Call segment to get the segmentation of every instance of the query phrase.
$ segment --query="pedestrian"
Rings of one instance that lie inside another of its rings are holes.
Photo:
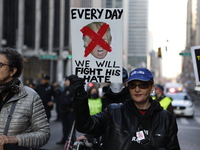
[[[88,102],[90,113],[90,115],[93,115],[98,113],[102,111],[102,101],[99,95],[99,93],[98,88],[94,87],[91,87],[88,91]]]
[[[6,48],[0,48],[0,108],[0,150],[7,149],[7,146],[13,146],[15,150],[19,146],[23,146],[31,148],[37,148],[41,147],[46,144],[50,137],[50,129],[49,125],[42,101],[37,93],[31,88],[27,86],[24,86],[22,82],[18,79],[21,75],[23,70],[23,63],[24,59],[23,59],[22,55],[12,48],[4,47]],[[10,150],[12,149],[8,148]]]
[[[155,86],[155,96],[152,97],[153,99],[158,101],[163,108],[163,109],[167,110],[172,113],[173,113],[172,98],[169,97],[165,95],[163,91],[164,91],[164,87],[162,85],[158,84],[156,85]]]
[[[35,90],[36,86],[35,83],[31,82],[31,84],[30,82],[28,86],[33,89]]]
[[[61,107],[62,107],[60,103],[59,98],[58,98],[62,91],[62,90],[59,84],[55,81],[53,81],[52,84],[54,90],[57,96],[55,97],[54,95],[53,99],[53,103],[55,103],[55,108],[57,116],[55,120],[53,121],[61,121],[61,114],[60,110],[61,112]]]
[[[180,150],[177,134],[178,130],[175,116],[169,112],[163,109],[157,101],[153,100],[150,96],[154,89],[154,79],[151,72],[145,68],[138,68],[132,71],[131,70],[129,77],[126,82],[128,86],[130,92],[131,98],[127,100],[123,103],[116,104],[111,104],[105,109],[101,112],[90,117],[88,105],[87,93],[84,88],[85,83],[83,78],[80,78],[75,75],[70,75],[70,84],[71,88],[75,91],[74,102],[74,108],[76,116],[76,128],[79,132],[83,133],[92,134],[104,134],[105,136],[103,143],[103,150],[113,149],[118,150],[123,150],[121,149],[130,150],[156,150],[160,149],[173,150]]]
[[[35,91],[36,89],[36,91],[40,96],[42,100],[47,116],[48,121],[50,121],[51,115],[51,111],[53,108],[53,97],[57,97],[57,95],[52,85],[50,85],[50,77],[47,75],[43,75],[41,80],[41,84],[37,85]]]
[[[90,115],[93,115],[98,113],[102,111],[102,99],[100,98],[98,88],[94,87],[91,87],[88,91],[88,103],[89,107]],[[84,135],[82,135],[76,138],[76,141],[84,140],[91,141],[94,139],[96,139],[98,143],[99,141],[100,143],[100,136],[102,135],[86,134]]]
[[[105,109],[109,104],[114,103],[122,103],[128,99],[131,98],[128,87],[125,84],[126,80],[128,79],[128,75],[127,71],[123,66],[122,71],[122,83],[110,83],[109,87],[108,85],[105,86],[106,88],[105,92],[102,97],[102,109]],[[84,140],[91,141],[95,139],[97,139],[97,140],[99,143],[100,144],[102,137],[103,139],[102,135],[90,134],[84,134],[86,135],[82,135],[78,137],[77,136],[77,141]],[[90,104],[89,107],[90,109]],[[88,93],[90,93],[89,91]],[[90,114],[91,116],[91,113]]]
[[[74,94],[73,90],[69,87],[70,83],[68,77],[65,77],[64,89],[61,93],[59,97],[60,109],[61,116],[62,130],[62,139],[58,142],[55,144],[61,145],[65,144],[65,143],[69,136],[71,131],[72,125],[75,119],[73,109],[72,103],[73,105],[73,98]],[[72,138],[75,138],[75,130],[74,130]]]
[[[128,79],[128,75],[127,71],[123,66],[122,73],[122,83],[111,83],[109,87],[107,87],[107,89],[103,95],[102,98],[103,105],[103,109],[107,107],[109,104],[114,103],[122,103],[126,100],[130,98],[130,95],[128,87],[125,84],[126,80]]]

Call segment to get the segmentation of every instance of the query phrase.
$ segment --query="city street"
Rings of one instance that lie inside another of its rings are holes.
[[[194,100],[195,108],[195,114],[193,118],[181,117],[177,117],[177,122],[179,131],[178,132],[179,141],[181,149],[182,150],[195,150],[199,149],[200,145],[199,139],[200,131],[200,99],[199,95],[191,94],[190,94]]]
[[[200,61],[200,0],[81,0],[0,0],[0,67],[1,72],[4,76],[0,77],[0,92],[3,93],[1,102],[0,127],[4,127],[7,118],[5,114],[12,112],[8,108],[3,106],[18,94],[23,92],[16,79],[19,79],[21,83],[34,89],[40,96],[44,104],[52,98],[45,97],[51,95],[55,102],[61,100],[65,110],[60,109],[62,112],[71,111],[71,106],[67,109],[68,101],[63,99],[71,97],[68,90],[57,96],[51,89],[49,85],[45,86],[41,85],[38,90],[38,85],[42,84],[44,79],[51,84],[56,83],[55,90],[68,86],[65,82],[66,78],[73,74],[85,80],[86,85],[84,89],[88,91],[92,86],[99,88],[99,97],[103,96],[107,89],[105,86],[111,86],[111,93],[108,89],[108,99],[105,104],[112,99],[117,102],[122,101],[120,97],[123,97],[124,89],[121,84],[111,84],[125,81],[122,68],[126,69],[130,77],[128,81],[135,80],[134,75],[142,73],[138,81],[134,81],[129,86],[129,88],[140,88],[146,90],[152,85],[148,82],[148,87],[142,82],[136,85],[134,82],[139,82],[147,74],[149,81],[153,78],[155,84],[160,84],[164,86],[164,93],[170,92],[170,88],[174,89],[173,93],[190,91],[189,96],[185,93],[181,99],[174,99],[171,111],[178,116],[176,118],[178,129],[177,134],[181,150],[200,150],[200,69],[199,65]],[[108,145],[113,150],[120,149],[129,149],[129,146],[135,145],[134,141],[143,142],[149,146],[149,140],[154,138],[158,144],[163,146],[161,142],[167,136],[172,139],[170,135],[169,123],[164,124],[162,120],[163,115],[158,114],[160,118],[156,120],[159,117],[149,117],[147,122],[145,116],[153,115],[148,113],[153,106],[141,99],[144,93],[138,93],[134,96],[140,101],[134,108],[130,105],[130,109],[136,110],[135,116],[137,115],[139,121],[134,121],[135,125],[131,124],[132,116],[127,119],[129,112],[127,111],[116,112],[116,116],[109,115],[100,117],[108,118],[107,116],[114,118],[101,120],[94,127],[97,133],[109,131],[108,139],[106,144],[101,143],[104,147]],[[27,109],[17,109],[22,116],[20,119],[16,119],[9,124],[8,134],[22,132],[28,132],[32,125],[37,123],[39,117],[34,117],[35,113],[23,112],[29,108],[35,108],[28,104],[34,104],[25,102],[18,107]],[[47,143],[40,148],[46,150],[64,150],[65,144],[59,145],[55,143],[66,143],[62,141],[63,134],[61,121],[57,121],[56,105],[51,112],[51,117],[49,121],[51,136]],[[90,133],[86,127],[93,129],[92,122],[86,122],[82,121],[76,123],[83,129],[75,128],[80,131]],[[184,87],[174,86],[165,89],[165,85],[169,82],[183,83]],[[137,114],[140,111],[147,114],[141,119]],[[30,92],[27,92],[27,99],[34,99]],[[132,144],[125,142],[121,144],[122,140],[121,135]],[[85,134],[76,131],[76,137]],[[112,124],[107,128],[108,124],[116,121],[119,124]],[[100,106],[100,98],[94,108]],[[99,130],[98,125],[103,122],[103,126]],[[169,107],[163,100],[163,107]],[[84,119],[84,112],[78,115]],[[173,120],[172,126],[175,119],[170,118],[166,121]],[[154,124],[154,120],[158,124],[159,128]],[[9,53],[10,49],[17,52]],[[153,88],[151,95],[155,95]],[[162,142],[169,144],[169,140]],[[114,137],[111,145],[111,136]],[[155,127],[152,131],[148,128]],[[25,97],[19,97],[19,99],[25,99]],[[160,125],[165,129],[159,129]],[[14,112],[15,115],[19,118],[18,114]],[[82,108],[82,105],[76,109]],[[43,127],[41,122],[39,126]],[[3,130],[0,130],[3,136]],[[75,82],[74,86],[78,87]],[[118,96],[119,89],[121,91]],[[26,119],[28,117],[33,120]],[[132,149],[140,149],[136,147]],[[36,111],[37,114],[41,111]]]
[[[51,135],[50,139],[46,145],[42,147],[43,149],[52,150],[62,150],[64,149],[64,145],[57,145],[56,142],[60,141],[62,137],[62,129],[61,122],[55,121],[54,121],[56,118],[56,113],[54,109],[52,112],[52,117],[50,121]]]
[[[194,96],[196,95],[192,96],[195,100],[195,114],[193,118],[181,117],[177,117],[177,122],[179,130],[178,135],[181,150],[195,150],[199,149],[200,145],[199,139],[200,131],[200,100],[199,96]],[[61,131],[62,129],[61,122],[58,122],[54,121],[56,118],[56,114],[54,109],[52,112],[52,117],[50,122],[51,132],[51,137],[48,143],[44,146],[42,148],[50,150],[62,150],[64,149],[64,145],[57,145],[56,142],[60,141],[62,137],[62,133]],[[79,132],[78,135],[80,135]]]
[[[57,145],[56,142],[59,142],[61,140],[62,136],[62,127],[61,122],[55,121],[56,117],[56,113],[55,110],[52,110],[52,117],[50,121],[51,135],[50,139],[47,144],[42,147],[43,149],[52,150],[62,150],[64,149],[64,145]],[[77,136],[81,135],[79,134],[81,133],[77,133]]]

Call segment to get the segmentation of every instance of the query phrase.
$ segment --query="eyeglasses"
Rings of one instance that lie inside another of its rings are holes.
[[[148,82],[144,82],[140,84],[137,84],[129,83],[128,86],[129,89],[135,89],[137,86],[142,89],[146,89],[150,87],[149,86],[153,83]]]
[[[5,64],[1,62],[0,63],[0,67],[1,69],[4,65],[11,66],[9,64]]]

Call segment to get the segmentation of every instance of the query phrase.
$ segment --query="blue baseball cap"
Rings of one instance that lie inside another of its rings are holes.
[[[134,70],[130,72],[130,74],[128,80],[125,82],[127,83],[133,80],[149,81],[152,80],[153,82],[153,75],[152,74],[148,69],[144,68],[138,68]]]

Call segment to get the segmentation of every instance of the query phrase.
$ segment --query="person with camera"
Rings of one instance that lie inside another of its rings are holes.
[[[76,128],[79,132],[93,134],[104,134],[103,145],[102,149],[104,150],[111,149],[120,150],[124,149],[129,150],[158,150],[162,149],[173,150],[180,150],[179,142],[177,135],[178,130],[175,116],[162,108],[158,102],[154,100],[150,96],[154,89],[154,79],[152,73],[148,69],[144,68],[138,68],[132,71],[131,70],[129,77],[126,82],[128,86],[130,92],[131,98],[126,100],[124,103],[115,104],[111,104],[106,107],[103,111],[90,117],[88,105],[87,93],[84,88],[85,83],[83,78],[79,78],[79,77],[75,75],[69,76],[71,88],[75,91],[74,104],[74,108],[76,116]]]

